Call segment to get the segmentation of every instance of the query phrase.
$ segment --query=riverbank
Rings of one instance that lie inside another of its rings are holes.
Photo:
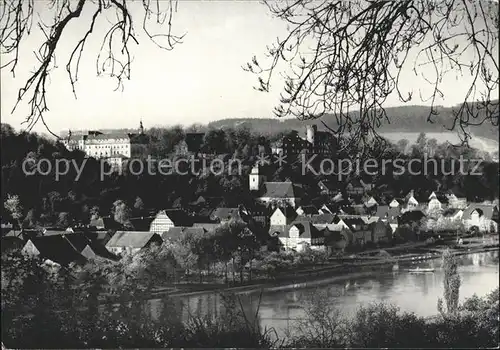
[[[261,291],[270,292],[312,287],[333,282],[368,276],[376,272],[383,272],[392,273],[396,267],[401,268],[401,266],[410,265],[415,262],[440,258],[445,248],[433,248],[433,251],[423,254],[407,255],[399,257],[395,256],[375,260],[347,262],[297,271],[282,275],[273,280],[269,279],[254,280],[243,285],[231,287],[226,285],[216,284],[179,285],[168,288],[156,290],[151,296],[151,298],[159,298],[163,296],[181,297],[201,295],[209,293],[223,292],[227,293],[244,294],[249,294],[260,293]],[[450,249],[452,253],[457,256],[492,251],[498,251],[498,244],[494,246],[489,246],[485,245],[480,247],[460,249]]]

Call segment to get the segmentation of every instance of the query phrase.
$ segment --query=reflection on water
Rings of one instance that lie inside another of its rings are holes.
[[[278,330],[287,329],[290,325],[291,320],[300,318],[304,316],[303,306],[312,293],[323,293],[347,315],[352,315],[360,306],[373,302],[385,302],[397,305],[403,311],[414,312],[421,316],[429,316],[437,314],[437,300],[443,295],[443,279],[444,275],[440,260],[433,260],[414,264],[412,267],[435,267],[435,273],[414,274],[406,272],[404,268],[396,272],[376,274],[362,278],[354,278],[333,282],[324,286],[285,291],[267,292],[262,294],[258,314],[262,326],[273,327]],[[469,297],[475,293],[481,296],[488,293],[498,286],[499,260],[498,250],[493,252],[479,253],[457,257],[459,261],[459,272],[462,280],[460,292],[460,300]],[[205,315],[209,314],[215,317],[224,313],[220,295],[214,294],[207,294],[200,296],[180,298],[177,305],[178,314],[185,320],[190,315]],[[259,302],[259,293],[241,296],[241,304],[245,310],[246,315],[255,315]]]

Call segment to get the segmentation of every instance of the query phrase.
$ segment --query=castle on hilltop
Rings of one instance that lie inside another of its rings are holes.
[[[283,138],[272,144],[271,149],[273,154],[279,154],[288,155],[304,153],[313,154],[330,154],[335,146],[335,138],[331,133],[318,130],[316,125],[307,125],[305,128],[305,134],[302,138],[297,131],[293,131],[287,135],[283,136]]]

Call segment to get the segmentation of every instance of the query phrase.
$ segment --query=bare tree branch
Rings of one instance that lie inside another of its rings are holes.
[[[43,34],[45,39],[38,50],[34,54],[39,63],[23,87],[19,91],[13,113],[23,98],[29,94],[29,114],[23,123],[27,124],[27,131],[31,130],[36,123],[41,121],[54,136],[44,121],[44,114],[49,110],[46,98],[47,85],[52,69],[56,68],[56,51],[62,36],[70,37],[75,43],[66,67],[73,93],[76,99],[76,84],[78,80],[80,61],[88,39],[93,33],[97,21],[107,12],[112,12],[116,17],[103,37],[101,48],[97,55],[96,68],[98,75],[106,74],[117,80],[117,88],[123,88],[123,79],[130,79],[132,58],[129,49],[130,43],[138,44],[134,29],[133,16],[129,9],[132,0],[80,0],[76,3],[70,0],[49,0],[47,4],[53,22],[47,25],[35,10],[35,0],[2,0],[0,12],[0,45],[2,58],[7,62],[0,67],[3,69],[9,67],[14,77],[19,60],[19,48],[23,40],[31,34],[33,23]],[[172,34],[172,14],[177,11],[177,0],[142,0],[141,7],[143,13],[142,28],[148,37],[161,49],[170,50],[182,42],[184,35],[179,36]],[[89,11],[93,14],[83,37],[72,37],[67,28],[68,24],[76,20],[82,20],[82,11]],[[155,23],[166,28],[163,33],[154,33],[148,28],[151,21]],[[165,39],[167,43],[162,45],[161,38]]]

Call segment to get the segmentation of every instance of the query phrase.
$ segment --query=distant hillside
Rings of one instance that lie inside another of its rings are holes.
[[[452,108],[446,108],[442,107],[437,110],[439,114],[433,117],[433,123],[428,122],[427,118],[429,114],[430,108],[426,106],[402,106],[398,107],[385,108],[390,121],[384,120],[378,131],[382,133],[393,132],[449,132],[449,128],[453,125],[453,119]],[[320,119],[307,121],[300,121],[296,119],[256,118],[244,118],[224,119],[212,122],[207,126],[215,128],[231,127],[235,128],[245,126],[263,134],[273,134],[290,130],[303,130],[306,124],[312,123],[317,125],[320,130],[326,129],[321,122],[325,122],[328,126],[335,127],[337,124],[334,115],[327,115]],[[481,125],[470,127],[470,132],[475,136],[499,141],[498,126],[494,127],[488,120]]]

